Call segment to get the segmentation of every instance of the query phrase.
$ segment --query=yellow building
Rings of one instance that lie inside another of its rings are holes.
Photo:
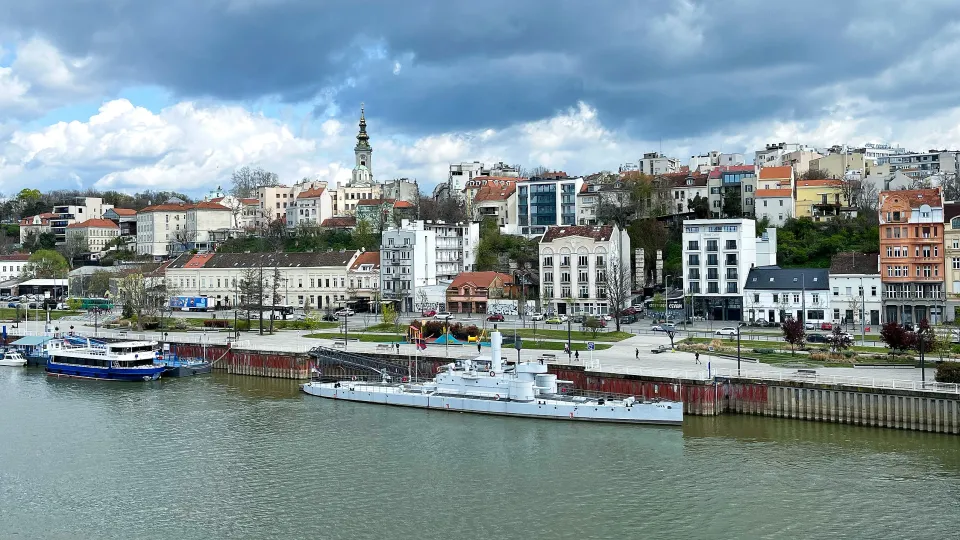
[[[796,185],[796,193],[795,214],[797,218],[808,217],[816,221],[828,220],[840,215],[841,211],[847,204],[842,195],[842,181],[834,179],[818,179],[816,180],[797,180]]]

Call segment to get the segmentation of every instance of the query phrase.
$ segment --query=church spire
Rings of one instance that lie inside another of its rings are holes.
[[[361,102],[361,114],[359,124],[359,132],[357,136],[357,145],[355,149],[357,151],[370,149],[369,137],[366,131],[366,124],[364,112],[364,104]]]

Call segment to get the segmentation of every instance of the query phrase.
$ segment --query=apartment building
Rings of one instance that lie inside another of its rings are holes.
[[[484,183],[471,198],[470,210],[469,214],[473,220],[480,221],[491,218],[499,227],[506,227],[512,223],[516,225],[516,216],[513,212],[516,208],[516,179],[507,180],[503,179],[482,180]]]
[[[19,221],[20,229],[20,243],[23,244],[30,235],[39,235],[45,233],[51,232],[51,222],[58,214],[50,213],[44,213],[24,218]]]
[[[427,294],[427,288],[437,286],[437,232],[431,229],[419,228],[415,227],[392,227],[385,230],[382,236],[380,252],[380,293],[382,301],[391,302],[401,311],[410,312],[414,310],[414,305],[423,303],[420,299]]]
[[[292,208],[288,208],[287,219],[287,227],[292,228],[303,226],[319,226],[327,219],[333,217],[333,209],[331,191],[323,186],[300,191],[297,195]]]
[[[132,240],[135,240],[136,234],[136,219],[137,213],[134,209],[120,208],[111,208],[104,211],[103,218],[114,222],[119,228],[119,233],[121,237],[128,237]]]
[[[683,214],[689,212],[690,205],[698,196],[702,199],[709,201],[708,177],[706,174],[692,173],[676,173],[669,175],[664,175],[662,180],[670,182],[672,198],[668,205],[670,214]]]
[[[794,211],[797,218],[806,217],[818,221],[830,220],[840,215],[847,205],[843,196],[842,181],[837,179],[817,179],[813,180],[798,180],[796,184],[796,199]]]
[[[622,231],[615,225],[595,226],[558,226],[548,228],[539,244],[541,295],[545,310],[560,314],[578,314],[601,315],[612,313],[625,307],[611,304],[608,277],[618,267],[626,277],[630,275],[631,264],[630,238],[626,231]],[[632,290],[631,279],[627,277],[626,290]]]
[[[142,255],[150,255],[157,259],[170,256],[184,250],[177,247],[189,242],[186,226],[186,213],[190,205],[181,200],[173,198],[162,204],[149,206],[139,211],[137,215],[137,235],[136,248],[138,253]]]
[[[930,150],[925,153],[908,153],[890,156],[889,163],[892,172],[900,172],[915,180],[937,174],[960,175],[960,151]]]
[[[945,321],[957,321],[960,317],[960,202],[949,202],[944,204],[944,234],[945,275],[944,277],[947,308],[945,314]]]
[[[755,216],[758,220],[766,218],[772,226],[781,227],[785,224],[786,220],[794,216],[794,206],[793,191],[789,188],[765,189],[761,188],[756,191],[755,196]]]
[[[379,312],[380,288],[380,251],[366,251],[362,251],[354,260],[348,271],[348,306],[355,307],[360,303],[366,303],[369,311]]]
[[[916,324],[925,319],[931,324],[942,323],[945,302],[944,289],[945,270],[944,265],[944,208],[939,188],[930,189],[885,191],[880,193],[880,266],[883,289],[883,320],[907,324]]]
[[[652,176],[677,172],[680,170],[681,164],[679,159],[668,157],[658,152],[644,153],[642,158],[638,162],[638,168],[639,172]]]
[[[757,189],[792,189],[794,186],[794,179],[795,177],[793,168],[789,166],[767,166],[759,169],[757,184]]]
[[[517,199],[518,233],[528,237],[544,234],[549,226],[574,225],[577,219],[577,196],[580,192],[584,182],[582,177],[570,177],[563,173],[530,178],[517,184]]]
[[[232,227],[241,230],[250,230],[256,228],[261,214],[260,209],[260,200],[256,198],[238,198],[231,195],[224,195],[211,198],[209,202],[219,204],[230,209],[232,216]]]
[[[750,268],[744,288],[744,300],[746,307],[746,320],[782,323],[789,319],[813,323],[817,325],[830,321],[831,313],[828,270],[811,268],[785,269],[774,266]]]
[[[78,242],[83,245],[92,258],[97,259],[102,251],[107,250],[107,244],[116,240],[120,235],[120,227],[110,219],[96,218],[77,223],[73,223],[67,226],[66,242]]]
[[[712,320],[743,320],[744,311],[742,291],[749,270],[756,266],[770,266],[776,264],[776,228],[769,228],[760,239],[756,237],[756,222],[751,219],[722,219],[685,220],[682,238],[682,258],[685,293],[691,300],[692,315]]]
[[[879,253],[840,252],[832,257],[829,271],[830,277],[832,322],[846,325],[876,327],[882,324],[882,286],[880,272]]]
[[[187,205],[184,217],[186,232],[174,251],[195,250],[202,252],[213,251],[218,244],[231,237],[235,229],[232,209],[222,205],[207,201],[203,201],[192,205]]]
[[[361,252],[349,250],[309,253],[228,253],[204,254],[182,253],[166,267],[165,276],[167,283],[181,294],[208,297],[209,305],[221,308],[230,308],[259,303],[259,299],[245,297],[241,285],[248,272],[252,272],[258,281],[262,279],[265,305],[277,304],[318,309],[333,309],[345,306],[348,299],[348,271]],[[279,278],[274,282],[275,271],[279,271]],[[277,297],[272,297],[275,289]]]
[[[50,230],[55,236],[57,244],[62,244],[66,238],[67,227],[71,224],[95,218],[102,218],[104,211],[114,206],[104,203],[101,197],[76,197],[73,205],[55,205],[51,212],[55,215],[49,219]]]
[[[23,271],[29,260],[30,253],[14,253],[12,254],[4,254],[0,255],[0,282],[18,278],[22,275]]]
[[[750,165],[740,166],[720,167],[711,171],[707,178],[708,193],[711,216],[715,219],[726,217],[741,217],[740,215],[732,216],[725,216],[724,207],[724,201],[728,193],[733,192],[740,201],[741,210],[740,214],[747,217],[752,217],[755,213],[755,193],[757,185],[757,179],[754,167]]]
[[[293,187],[282,185],[260,187],[257,191],[256,196],[259,202],[259,214],[256,221],[256,227],[261,228],[268,226],[271,222],[279,220],[286,223],[287,209],[294,204],[296,192]]]

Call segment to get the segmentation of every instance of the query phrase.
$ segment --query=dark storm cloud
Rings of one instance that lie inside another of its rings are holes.
[[[603,122],[658,136],[688,136],[772,116],[801,119],[813,117],[825,106],[821,89],[859,82],[852,91],[893,101],[905,96],[916,98],[918,85],[896,79],[875,88],[871,81],[886,68],[911,59],[928,40],[951,39],[937,36],[960,18],[960,2],[930,1],[922,7],[882,0],[789,2],[741,0],[698,2],[651,0],[618,1],[488,0],[483,2],[443,0],[396,1],[234,0],[113,1],[66,3],[59,0],[0,1],[6,14],[0,24],[23,37],[39,34],[72,55],[95,57],[102,78],[122,84],[155,84],[184,97],[204,96],[241,100],[274,95],[291,102],[311,101],[318,93],[332,94],[335,101],[348,109],[365,100],[382,120],[412,132],[493,127],[540,118],[584,100],[597,108]],[[932,87],[952,84],[957,75],[948,75]],[[944,101],[915,99],[919,107]]]

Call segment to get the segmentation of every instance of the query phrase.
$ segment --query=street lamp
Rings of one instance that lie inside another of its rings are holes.
[[[745,323],[740,322],[738,325],[736,330],[737,334],[737,358],[738,374],[738,378],[741,374],[741,328],[745,326]]]

